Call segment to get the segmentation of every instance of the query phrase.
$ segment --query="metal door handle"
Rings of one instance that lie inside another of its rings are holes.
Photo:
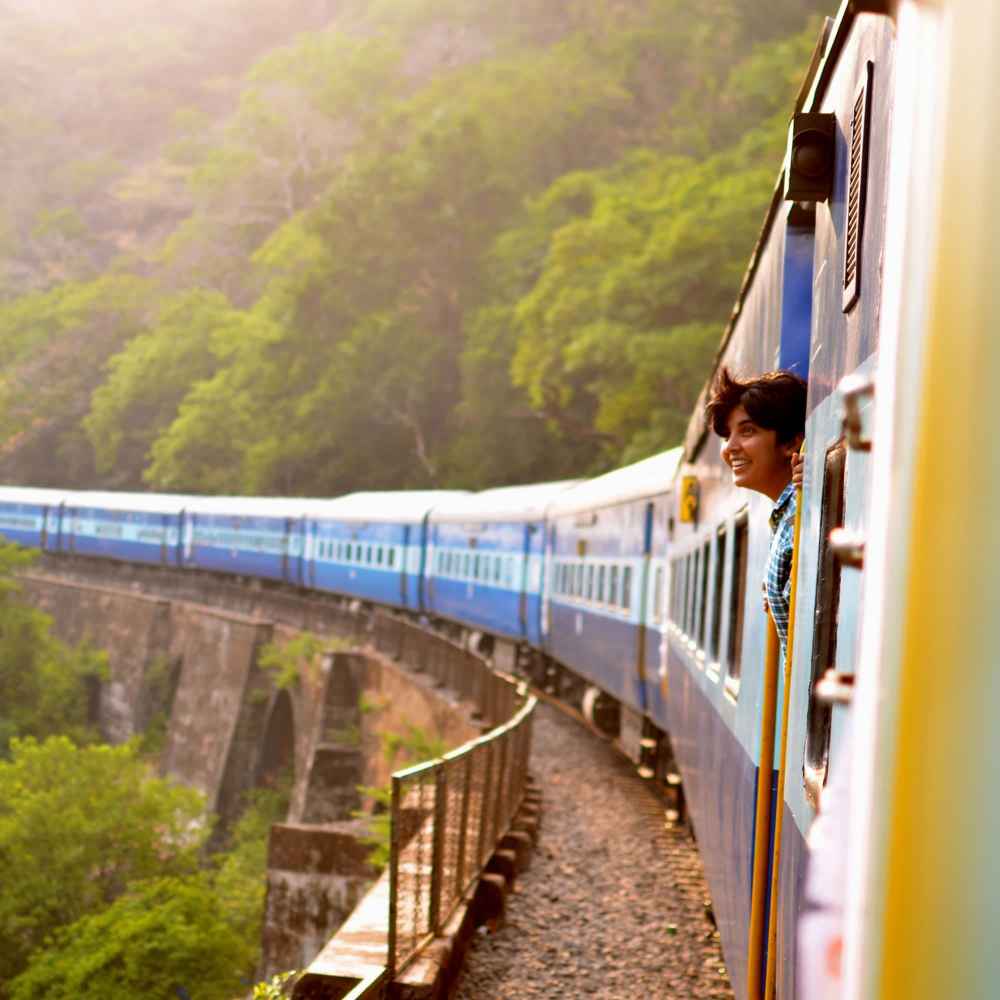
[[[838,390],[842,404],[842,427],[849,449],[865,452],[871,451],[871,440],[862,436],[863,426],[860,403],[862,399],[873,397],[875,389],[874,381],[867,377],[856,373],[843,377],[838,386]]]
[[[826,670],[814,687],[814,695],[817,701],[830,705],[849,705],[853,699],[854,685],[854,675],[840,673],[833,668]]]

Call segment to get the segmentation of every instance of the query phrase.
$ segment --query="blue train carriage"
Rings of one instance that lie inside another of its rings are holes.
[[[547,513],[548,567],[543,615],[546,654],[587,683],[582,706],[591,721],[616,737],[633,760],[640,761],[645,717],[666,725],[660,670],[661,624],[665,605],[667,521],[672,512],[669,499],[681,449],[677,448],[576,486],[553,501]]]
[[[317,502],[301,498],[198,497],[187,497],[183,529],[182,550],[183,564],[187,567],[273,580],[302,585],[306,579],[305,552],[305,522],[307,513]]]
[[[794,997],[794,927],[801,904],[804,840],[838,729],[811,695],[815,680],[831,663],[846,664],[852,655],[860,580],[831,574],[830,529],[862,522],[866,499],[864,457],[843,446],[836,388],[845,373],[865,374],[874,362],[880,294],[879,270],[884,219],[887,118],[891,91],[892,29],[886,18],[845,2],[836,21],[827,24],[813,69],[790,127],[789,150],[767,220],[717,362],[749,375],[780,366],[808,379],[807,455],[788,726],[784,727],[782,674],[774,706],[768,702],[765,656],[767,626],[760,590],[770,539],[768,498],[734,489],[713,435],[697,411],[686,436],[678,496],[696,496],[695,509],[678,507],[678,526],[672,539],[670,625],[668,630],[669,726],[705,861],[727,960],[737,995],[752,995],[768,974],[779,977],[779,996]],[[779,890],[772,903],[769,870],[780,824]],[[787,748],[783,804],[774,804],[784,744]],[[754,863],[766,876],[753,892]],[[778,940],[774,954],[766,954],[769,933]],[[826,196],[817,163],[827,164]],[[774,747],[761,761],[761,746]]]
[[[61,490],[19,487],[0,487],[0,534],[8,540],[27,547],[55,550],[59,548],[62,507],[69,493]]]
[[[382,493],[368,492],[355,493],[334,500],[314,502],[309,509],[306,528],[307,586],[363,600],[417,612],[422,611],[421,579],[424,565],[428,515],[435,504],[444,503],[464,495],[461,491],[399,491]]]
[[[576,483],[569,481],[490,489],[437,505],[430,513],[426,576],[427,610],[437,616],[460,622],[472,630],[484,633],[500,641],[494,645],[498,663],[509,668],[511,652],[521,642],[537,648],[541,645],[541,600],[545,546],[545,509],[550,502]]]
[[[893,120],[896,29],[887,12],[857,13],[845,4],[830,32],[824,59],[792,127],[787,163],[793,162],[811,127],[830,130],[833,150],[826,190],[789,190],[785,194],[812,208],[814,299],[809,356],[805,478],[796,588],[795,631],[790,657],[789,713],[784,720],[780,700],[775,725],[777,755],[786,744],[781,784],[784,797],[771,819],[780,832],[776,858],[769,860],[779,871],[777,899],[770,904],[770,920],[778,920],[776,955],[767,956],[768,973],[781,997],[796,997],[795,929],[805,904],[806,836],[814,819],[823,786],[840,759],[846,715],[830,701],[850,692],[858,650],[863,578],[860,556],[850,539],[864,536],[868,518],[871,470],[867,442],[882,323],[893,321],[883,304],[882,273],[890,192],[889,173]]]
[[[664,652],[669,696],[666,701],[666,726],[683,780],[689,815],[699,840],[727,964],[737,997],[747,994],[752,878],[755,842],[766,849],[771,827],[756,828],[756,805],[760,767],[768,784],[775,767],[774,759],[760,760],[762,736],[775,722],[763,719],[767,622],[760,593],[771,536],[768,519],[772,504],[765,496],[736,489],[720,453],[720,442],[705,421],[703,407],[716,370],[723,365],[744,376],[782,367],[807,377],[813,304],[812,222],[808,212],[783,200],[783,174],[779,176],[762,231],[710,377],[688,426],[677,481],[673,526],[669,538],[669,594]]]
[[[66,495],[62,516],[62,528],[58,545],[61,552],[161,565],[181,566],[182,514],[189,498],[183,496],[152,494],[90,492],[75,492]]]

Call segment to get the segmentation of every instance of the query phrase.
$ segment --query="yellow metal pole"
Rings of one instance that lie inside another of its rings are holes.
[[[778,775],[774,825],[774,843],[770,903],[768,922],[767,966],[765,988],[765,1000],[774,1000],[776,988],[776,953],[783,815],[783,803],[785,782],[792,671],[798,567],[802,512],[802,491],[799,487],[796,491],[796,509],[794,530],[788,629],[783,678],[784,685],[781,724],[781,738],[778,762]]]
[[[747,969],[747,1000],[760,1000],[764,969],[764,935],[766,924],[767,871],[769,858],[769,845],[771,790],[771,778],[774,750],[778,665],[780,652],[777,632],[772,618],[768,612],[761,712],[761,734],[756,804],[754,853]]]

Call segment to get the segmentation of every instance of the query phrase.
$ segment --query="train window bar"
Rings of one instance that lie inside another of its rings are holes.
[[[826,778],[830,743],[832,713],[830,704],[819,702],[813,695],[815,684],[827,669],[833,666],[836,658],[841,576],[841,566],[829,542],[830,531],[843,525],[845,506],[846,449],[842,440],[828,450],[825,459],[820,526],[820,545],[815,604],[809,705],[807,714],[806,743],[803,764],[803,779],[807,797],[815,809],[818,805],[819,795]]]

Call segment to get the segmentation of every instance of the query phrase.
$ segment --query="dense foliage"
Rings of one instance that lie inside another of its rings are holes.
[[[0,998],[64,998],[90,995],[110,998],[175,997],[179,986],[193,996],[225,1000],[244,991],[259,957],[264,903],[267,840],[270,826],[287,813],[287,791],[256,790],[242,814],[211,855],[206,851],[211,825],[202,795],[157,777],[149,760],[150,734],[125,746],[104,746],[89,717],[99,682],[107,679],[106,656],[85,646],[70,648],[52,636],[50,618],[26,604],[14,575],[30,566],[34,554],[0,542],[0,886]]]
[[[154,776],[133,745],[76,747],[65,737],[52,736],[43,742],[14,740],[10,761],[0,761],[0,875],[5,889],[0,900],[0,995],[15,1000],[63,1000],[88,995],[117,1000],[151,997],[175,998],[178,987],[199,998],[225,1000],[244,992],[259,955],[264,904],[267,836],[272,823],[284,817],[288,799],[277,793],[261,791],[254,796],[218,853],[205,857],[208,833],[202,796]]]
[[[53,931],[100,911],[117,898],[130,883],[148,878],[195,872],[203,834],[198,827],[204,804],[198,794],[155,778],[130,747],[93,746],[79,749],[68,738],[54,736],[43,742],[14,740],[10,761],[0,761],[0,882],[5,887],[0,897],[0,981],[7,982]]]
[[[34,558],[31,552],[0,541],[0,761],[9,756],[12,739],[31,737],[39,739],[57,733],[69,736],[80,744],[97,738],[88,716],[91,686],[107,676],[105,655],[84,645],[74,649],[60,642],[51,635],[49,617],[25,603],[14,574],[29,567]]]
[[[340,3],[181,2],[135,16],[124,0],[92,10],[80,0],[46,16],[25,5],[0,6],[5,127],[0,146],[18,150],[16,177],[0,204],[0,400],[0,476],[38,484],[271,493],[337,493],[352,489],[510,482],[600,470],[676,443],[732,303],[777,171],[786,119],[816,34],[819,0],[781,0],[762,9],[748,0],[346,0]],[[72,70],[73,88],[44,74],[55,63]],[[90,43],[70,45],[83,24]]]

